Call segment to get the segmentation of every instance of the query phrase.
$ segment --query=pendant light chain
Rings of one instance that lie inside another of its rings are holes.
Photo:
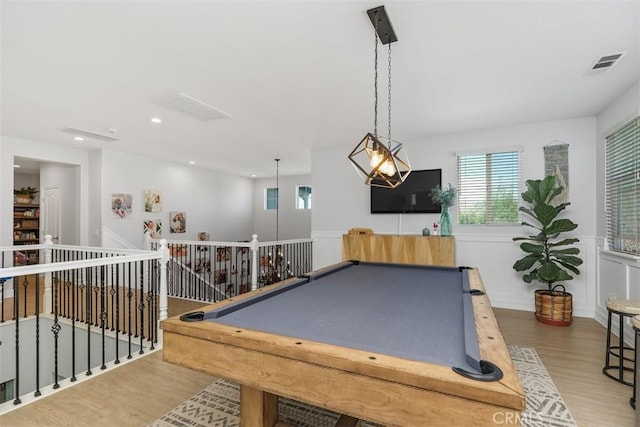
[[[393,43],[388,43],[388,139],[389,149],[391,149],[391,44]]]
[[[279,163],[280,159],[276,157],[275,162],[276,160],[276,236],[275,240],[278,241],[279,233]]]
[[[375,28],[374,35],[375,33],[374,62],[374,124],[374,135],[377,136],[378,134],[377,130],[378,122],[378,23],[377,12],[375,18]]]

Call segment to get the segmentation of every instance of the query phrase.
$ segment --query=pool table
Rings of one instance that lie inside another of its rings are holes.
[[[375,263],[353,261],[341,263],[241,295],[162,322],[164,360],[238,382],[241,390],[241,425],[248,427],[277,426],[277,398],[284,396],[343,413],[345,426],[351,420],[363,419],[390,426],[493,425],[510,420],[511,426],[519,421],[525,402],[524,394],[477,270],[463,267],[441,267]]]

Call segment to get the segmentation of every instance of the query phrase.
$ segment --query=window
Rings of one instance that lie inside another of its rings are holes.
[[[268,210],[273,210],[278,209],[278,188],[266,188],[265,191],[265,209]]]
[[[640,116],[624,125],[606,138],[606,192],[607,242],[611,250],[640,256]]]
[[[296,209],[311,209],[312,191],[311,186],[296,186]]]
[[[458,224],[512,224],[519,223],[519,207],[521,172],[520,150],[510,150],[457,155],[458,161]]]

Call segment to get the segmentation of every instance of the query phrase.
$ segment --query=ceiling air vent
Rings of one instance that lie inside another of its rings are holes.
[[[599,70],[608,69],[612,67],[616,64],[619,59],[623,56],[624,52],[620,53],[604,56],[597,60],[593,66],[591,70]]]
[[[153,101],[156,104],[164,107],[184,114],[195,119],[206,122],[218,119],[231,117],[231,115],[215,108],[208,104],[195,98],[189,96],[182,93],[178,93],[169,96],[157,99]]]
[[[119,141],[119,139],[113,136],[92,131],[85,130],[77,128],[70,127],[62,128],[62,132],[68,133],[74,135],[85,137],[108,142],[112,142]]]

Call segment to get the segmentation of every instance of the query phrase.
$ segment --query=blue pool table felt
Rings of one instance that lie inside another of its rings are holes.
[[[409,266],[400,268],[392,265],[360,263],[335,270],[319,278],[301,279],[269,296],[269,288],[264,288],[265,294],[222,309],[217,312],[205,313],[204,319],[234,326],[378,353],[474,371],[479,371],[479,353],[472,306],[465,274],[457,269]]]

